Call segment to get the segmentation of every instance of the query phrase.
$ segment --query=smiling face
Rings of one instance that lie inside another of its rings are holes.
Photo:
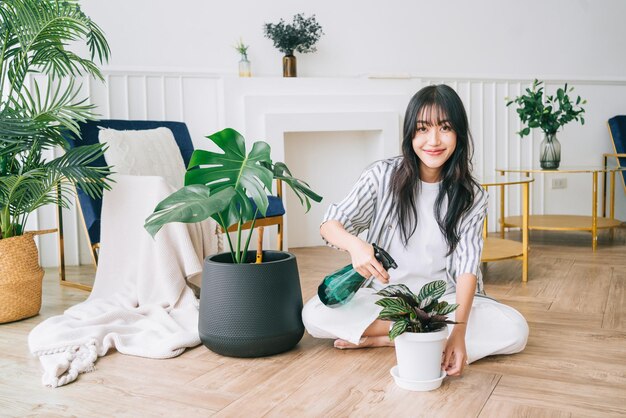
[[[412,141],[412,146],[415,153],[419,159],[419,165],[420,179],[425,182],[440,182],[442,169],[444,165],[453,154],[456,148],[457,142],[457,134],[452,128],[450,122],[444,114],[438,109],[431,107],[426,108],[422,108],[417,117],[417,122],[415,135]]]

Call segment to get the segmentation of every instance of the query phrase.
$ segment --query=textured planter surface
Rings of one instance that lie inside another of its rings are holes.
[[[302,338],[304,331],[301,315],[303,305],[298,270],[295,256],[291,253],[275,251],[264,251],[262,264],[232,264],[230,252],[210,256],[205,259],[200,300],[199,334],[204,345],[218,354],[237,357],[257,357],[277,354],[293,348]],[[253,261],[255,253],[250,253],[247,261]]]
[[[0,323],[10,322],[34,316],[40,311],[42,295],[42,280],[45,273],[39,264],[38,251],[32,233],[27,233],[23,235],[0,240]]]
[[[437,379],[441,374],[441,369],[442,355],[448,334],[447,327],[440,331],[428,333],[415,333],[405,332],[394,339],[399,372],[399,376],[404,379],[415,381],[423,381]]]

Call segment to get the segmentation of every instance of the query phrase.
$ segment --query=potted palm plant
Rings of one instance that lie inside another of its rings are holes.
[[[147,218],[145,228],[153,237],[166,224],[172,222],[195,223],[212,217],[225,232],[232,225],[237,225],[235,240],[226,234],[230,251],[205,258],[200,299],[199,335],[204,345],[218,354],[240,357],[256,357],[279,353],[290,349],[298,343],[304,332],[301,316],[302,298],[296,259],[293,254],[281,251],[262,251],[262,263],[255,263],[255,254],[247,252],[256,219],[267,212],[268,204],[267,193],[271,193],[273,180],[279,179],[288,185],[309,211],[310,199],[319,202],[322,198],[311,190],[306,183],[293,177],[284,163],[271,161],[270,146],[262,141],[255,142],[247,154],[243,136],[233,129],[228,128],[207,137],[224,152],[222,154],[198,149],[192,155],[185,178],[185,186],[159,203],[151,216]],[[247,222],[253,222],[246,238],[242,226]]]
[[[540,145],[540,165],[542,169],[556,169],[560,166],[561,154],[561,147],[556,135],[557,131],[566,124],[574,120],[580,121],[583,126],[585,121],[582,115],[585,111],[580,105],[586,104],[586,100],[582,100],[579,95],[573,103],[568,94],[573,91],[573,87],[568,87],[567,83],[561,88],[557,89],[556,95],[548,95],[544,97],[543,82],[534,79],[532,87],[525,89],[527,93],[507,102],[507,107],[514,103],[518,105],[517,112],[522,123],[527,123],[527,126],[517,133],[522,137],[529,135],[532,128],[540,128],[544,133],[544,138]]]
[[[280,52],[284,54],[283,61],[283,77],[297,77],[297,71],[296,58],[294,55],[294,51],[301,53],[316,52],[315,44],[324,33],[321,27],[316,20],[314,15],[307,18],[302,14],[296,14],[291,24],[287,23],[281,18],[277,24],[269,23],[264,24],[264,28],[265,36],[273,41],[274,45]]]
[[[457,324],[446,317],[460,306],[437,300],[445,293],[447,283],[443,280],[439,280],[428,283],[421,288],[419,294],[415,295],[407,286],[400,284],[387,286],[376,294],[384,297],[375,303],[384,308],[379,314],[378,319],[395,322],[389,332],[389,337],[395,344],[398,365],[392,369],[391,373],[399,386],[414,390],[431,390],[439,387],[445,374],[441,369],[442,355],[448,334],[447,324]]]
[[[73,79],[81,74],[103,79],[95,61],[102,62],[108,60],[109,47],[100,28],[82,12],[78,4],[71,0],[7,0],[0,3],[0,255],[0,322],[7,322],[32,316],[38,313],[41,305],[41,282],[43,275],[33,237],[38,232],[26,232],[25,228],[30,214],[48,204],[68,207],[76,186],[93,196],[100,196],[108,184],[109,168],[99,168],[89,165],[103,154],[103,148],[99,145],[70,149],[65,136],[69,134],[79,138],[78,122],[92,118],[93,107],[80,98],[80,87]],[[84,58],[71,51],[67,45],[83,40],[89,48],[91,58]],[[63,150],[64,154],[56,158],[48,158],[54,148]],[[45,82],[39,82],[32,74],[47,75]]]

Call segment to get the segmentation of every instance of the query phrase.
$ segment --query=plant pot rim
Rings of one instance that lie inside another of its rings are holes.
[[[432,332],[424,332],[420,333],[412,332],[405,332],[397,336],[396,340],[399,338],[403,339],[407,341],[417,341],[422,342],[437,341],[448,338],[448,330],[447,326],[440,330]]]
[[[233,263],[231,256],[230,258],[231,252],[227,251],[210,255],[205,258],[205,263],[210,263],[222,265],[234,265],[241,266],[256,265],[260,266],[263,265],[267,265],[285,262],[297,258],[294,254],[287,251],[269,250],[263,250],[262,252],[264,255],[269,253],[274,254],[286,254],[288,257],[272,261],[263,261],[260,263],[251,262],[249,263]],[[229,261],[218,261],[214,259],[217,257],[224,256],[224,254],[228,256]],[[249,254],[253,254],[256,252],[249,252]]]

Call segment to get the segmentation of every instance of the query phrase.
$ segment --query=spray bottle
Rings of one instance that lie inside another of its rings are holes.
[[[346,265],[346,266],[325,277],[318,289],[318,295],[323,303],[327,306],[333,308],[343,305],[350,301],[352,298],[361,287],[365,287],[369,285],[373,279],[373,276],[369,278],[365,278],[354,269],[352,265]],[[396,261],[385,251],[374,243],[373,245],[375,258],[382,264],[384,269],[397,268]]]

